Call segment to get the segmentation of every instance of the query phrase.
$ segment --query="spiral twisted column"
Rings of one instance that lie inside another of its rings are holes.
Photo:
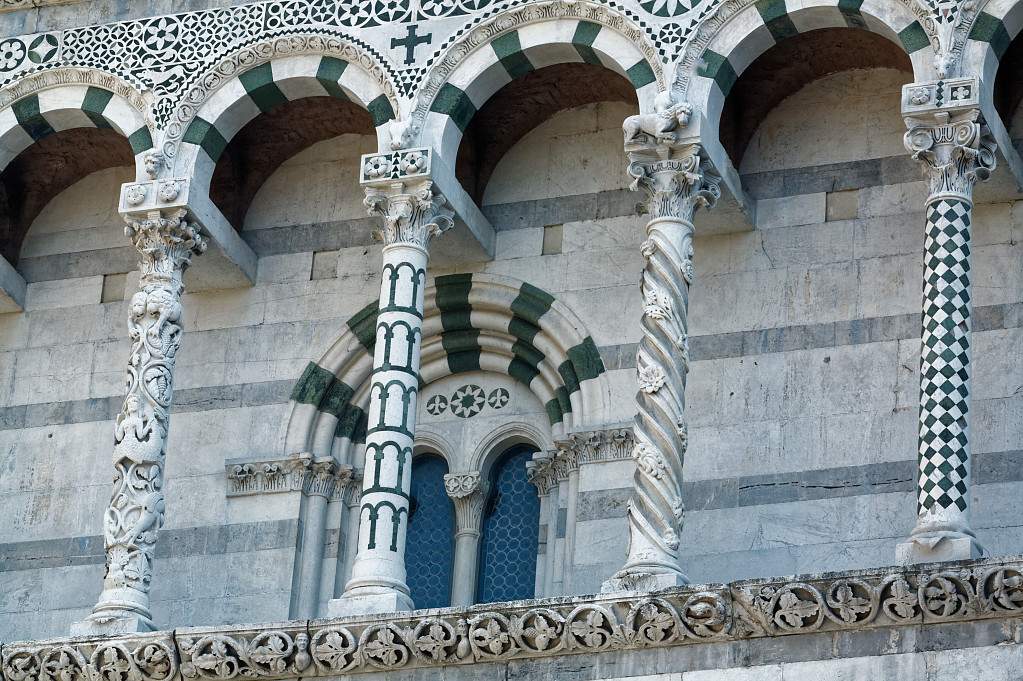
[[[164,467],[175,362],[182,336],[182,275],[194,256],[207,248],[198,226],[186,219],[186,208],[176,207],[124,212],[124,205],[146,204],[146,193],[158,191],[154,184],[129,184],[122,190],[122,209],[126,222],[125,232],[139,253],[139,291],[131,298],[128,328],[131,345],[126,371],[126,396],[115,421],[112,463],[114,470],[112,495],[104,516],[104,536],[106,568],[102,592],[90,617],[71,626],[75,634],[120,633],[154,630],[150,612],[150,592],[157,535],[164,522]],[[169,203],[178,195],[174,180],[159,187],[161,203]]]
[[[625,145],[630,158],[629,172],[635,179],[631,188],[644,191],[650,218],[641,250],[646,260],[641,282],[643,300],[642,337],[637,350],[638,385],[633,454],[636,463],[633,495],[628,507],[630,542],[626,565],[605,584],[605,590],[655,589],[688,582],[680,566],[679,547],[684,508],[682,497],[683,462],[687,446],[687,427],[685,417],[685,389],[689,362],[687,321],[689,289],[693,279],[693,214],[700,206],[711,207],[720,196],[719,179],[711,170],[700,144],[655,144],[636,142]]]
[[[908,129],[905,138],[906,147],[923,166],[930,187],[926,205],[923,278],[918,457],[917,522],[908,540],[897,547],[897,559],[902,563],[975,558],[982,552],[969,522],[971,468],[969,430],[971,335],[971,230],[974,183],[986,180],[995,166],[995,143],[983,120],[979,106],[979,82],[970,78],[908,85],[903,89],[903,111]]]
[[[331,616],[413,610],[406,578],[404,555],[408,520],[412,452],[415,432],[428,249],[431,239],[453,227],[453,214],[429,178],[430,150],[416,149],[363,156],[362,181],[368,213],[383,217],[384,227],[375,234],[384,246],[367,434],[357,554],[343,596],[328,605]]]

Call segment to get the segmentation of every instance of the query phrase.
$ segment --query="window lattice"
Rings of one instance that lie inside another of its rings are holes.
[[[540,503],[536,489],[527,479],[526,466],[535,450],[527,446],[518,446],[506,452],[496,466],[492,478],[492,492],[485,511],[481,548],[478,602],[507,601],[534,597],[538,541]]]
[[[448,607],[451,603],[451,588],[453,565],[453,545],[455,529],[453,504],[445,492],[443,476],[448,472],[447,463],[439,457],[426,455],[414,458],[412,475],[409,524],[405,553],[408,586],[416,608]]]

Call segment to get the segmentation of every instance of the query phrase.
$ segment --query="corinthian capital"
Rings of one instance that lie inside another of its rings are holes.
[[[180,286],[181,276],[190,263],[193,254],[197,255],[206,251],[206,244],[198,226],[186,220],[186,210],[181,207],[167,211],[153,210],[142,213],[131,213],[124,216],[126,222],[125,235],[129,237],[140,255],[140,286],[145,287],[154,284]]]
[[[445,489],[455,508],[457,532],[479,532],[481,527],[483,507],[489,487],[486,481],[482,479],[477,471],[467,473],[445,474],[444,479]]]
[[[954,80],[910,84],[903,88],[903,113],[908,130],[904,137],[905,147],[912,153],[912,157],[924,164],[931,196],[947,195],[971,201],[973,186],[977,181],[987,180],[996,164],[996,144],[984,121],[979,105],[979,83],[974,77]]]
[[[431,151],[427,148],[363,155],[361,183],[365,192],[364,202],[370,215],[378,215],[384,218],[384,227],[373,235],[386,245],[407,244],[428,250],[429,240],[453,227],[453,213],[446,200],[437,190],[430,178]]]
[[[671,217],[691,223],[695,212],[700,207],[712,207],[720,196],[720,177],[713,171],[701,145],[697,143],[675,144],[651,143],[648,139],[626,143],[626,151],[630,161],[628,172],[635,179],[629,188],[636,190],[643,190],[646,195],[646,208],[652,218]]]

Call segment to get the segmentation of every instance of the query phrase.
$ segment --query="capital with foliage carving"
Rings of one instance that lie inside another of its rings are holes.
[[[384,227],[373,235],[386,246],[401,244],[413,246],[428,251],[430,240],[453,227],[453,211],[430,179],[431,150],[425,148],[398,151],[382,154],[363,155],[361,182],[365,192],[364,203],[370,215],[378,215],[384,218]]]
[[[958,80],[908,84],[903,90],[903,112],[908,130],[904,137],[904,143],[914,159],[922,163],[926,172],[931,196],[946,196],[972,202],[973,187],[976,182],[988,179],[996,164],[996,143],[983,118],[979,103],[979,82],[972,77]]]
[[[479,472],[446,474],[443,478],[446,492],[452,501],[455,509],[457,533],[480,533],[484,505],[489,489],[489,485],[487,481],[481,478]]]

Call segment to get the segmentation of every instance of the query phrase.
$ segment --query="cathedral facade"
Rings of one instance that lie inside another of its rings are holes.
[[[5,681],[228,681],[232,679],[537,679],[575,681],[1023,680],[1023,463],[1023,2],[1016,0],[230,0],[0,0],[0,680]]]

